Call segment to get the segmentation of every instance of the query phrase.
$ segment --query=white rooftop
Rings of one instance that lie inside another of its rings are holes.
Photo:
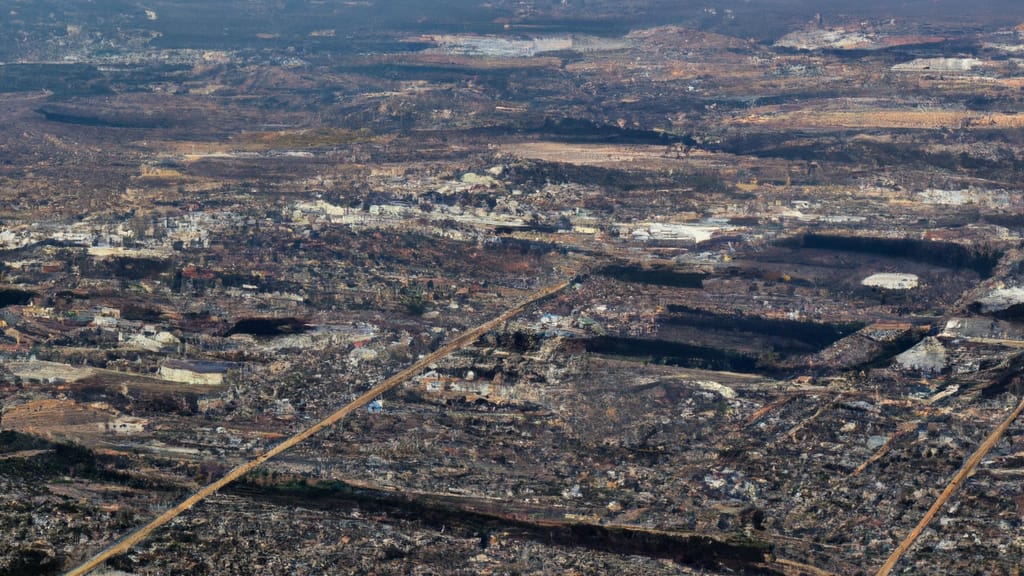
[[[893,290],[907,290],[915,288],[919,285],[919,279],[917,275],[906,273],[876,273],[863,279],[861,283],[864,286],[882,288]]]

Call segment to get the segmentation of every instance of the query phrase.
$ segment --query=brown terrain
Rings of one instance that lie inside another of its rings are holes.
[[[223,11],[166,1],[93,7],[50,0],[17,6],[0,34],[0,494],[0,574],[562,574],[1018,574],[1024,562],[1024,423],[1017,419],[1024,393],[1024,224],[1022,110],[1024,16],[986,4],[941,13],[929,3],[851,7],[846,13],[775,1],[680,7],[673,3],[444,2],[434,10],[369,3],[220,2]]]

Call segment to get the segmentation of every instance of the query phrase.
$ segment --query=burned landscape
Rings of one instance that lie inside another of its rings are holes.
[[[12,2],[0,29],[0,475],[0,575],[72,573],[111,545],[242,466],[242,473],[95,570],[96,574],[927,574],[1019,574],[1024,561],[1024,424],[1015,417],[1024,396],[1024,59],[1024,10],[1010,2],[617,2],[181,2],[43,2]],[[327,417],[332,424],[288,444]]]

